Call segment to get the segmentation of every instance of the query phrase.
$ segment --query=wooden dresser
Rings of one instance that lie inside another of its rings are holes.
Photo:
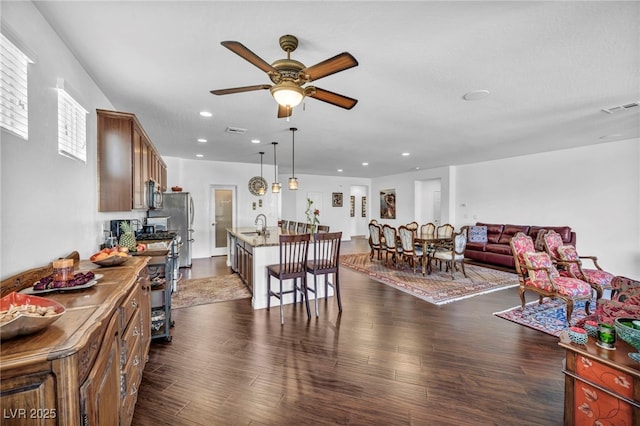
[[[146,270],[149,257],[139,256],[128,259],[126,263],[118,267],[100,268],[85,260],[76,265],[76,272],[91,270],[104,276],[95,286],[80,291],[47,293],[42,296],[58,301],[66,307],[66,313],[44,331],[3,341],[0,348],[2,425],[130,425],[144,366],[147,360],[150,342],[150,285]]]
[[[586,345],[576,345],[570,341],[567,334],[563,331],[559,344],[567,350],[564,369],[565,379],[565,402],[564,425],[590,425],[599,424],[640,425],[640,364],[628,357],[628,352],[637,352],[630,346],[618,338],[615,350],[606,350],[596,345],[594,337],[590,337]]]

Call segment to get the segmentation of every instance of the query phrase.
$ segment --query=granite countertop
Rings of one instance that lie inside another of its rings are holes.
[[[228,232],[238,239],[247,243],[254,247],[258,247],[279,246],[279,236],[281,235],[296,234],[288,231],[284,231],[278,227],[267,227],[268,235],[259,235],[257,232],[255,227],[239,227],[235,228],[227,228],[227,232]]]

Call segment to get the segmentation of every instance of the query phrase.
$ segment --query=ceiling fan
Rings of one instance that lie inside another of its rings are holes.
[[[290,59],[290,53],[298,47],[298,39],[292,35],[282,35],[279,40],[279,45],[287,54],[287,58],[277,60],[270,65],[241,43],[236,41],[224,41],[220,44],[227,48],[260,69],[267,73],[273,85],[264,84],[216,90],[210,92],[216,95],[224,95],[259,90],[269,89],[272,95],[278,103],[278,118],[284,118],[292,115],[293,108],[297,105],[306,97],[310,97],[347,109],[353,108],[358,101],[352,98],[313,86],[302,87],[308,83],[341,71],[357,66],[359,62],[347,51],[309,67],[296,60]]]

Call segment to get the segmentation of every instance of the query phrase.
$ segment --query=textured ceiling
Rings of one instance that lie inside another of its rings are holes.
[[[204,154],[204,160],[260,163],[258,151],[266,151],[265,164],[273,162],[272,141],[278,141],[278,162],[283,174],[291,169],[291,127],[296,126],[296,174],[336,175],[339,167],[345,176],[371,177],[402,173],[412,169],[460,164],[640,137],[640,107],[608,115],[600,109],[640,100],[640,2],[268,2],[161,1],[157,2],[73,2],[41,1],[36,6],[119,111],[135,112],[162,155],[195,159],[195,154]],[[276,118],[277,105],[267,90],[214,97],[209,90],[270,83],[266,74],[219,44],[224,40],[238,40],[269,63],[286,56],[277,43],[282,34],[297,35],[300,45],[290,56],[309,66],[347,50],[359,61],[359,66],[313,82],[316,86],[360,100],[350,112],[310,98],[296,108],[290,121]],[[481,88],[492,93],[482,100],[464,101],[463,94]],[[224,133],[229,126],[248,129],[244,136]],[[203,120],[197,112],[210,110],[214,117]],[[263,142],[259,145],[249,143],[254,137]],[[208,138],[207,144],[197,143],[197,138]]]

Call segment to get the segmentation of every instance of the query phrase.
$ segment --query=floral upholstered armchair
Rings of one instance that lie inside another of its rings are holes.
[[[592,288],[587,282],[571,277],[561,276],[547,253],[535,251],[533,239],[519,231],[510,241],[511,247],[520,284],[519,293],[523,310],[525,305],[525,291],[532,291],[539,295],[539,302],[542,303],[544,297],[557,298],[563,300],[566,305],[566,321],[570,324],[575,301],[585,301],[585,312],[589,315],[589,306],[592,295]]]
[[[600,290],[600,295],[605,288],[611,291],[614,275],[603,270],[599,265],[595,256],[579,256],[573,245],[563,245],[562,237],[557,232],[550,230],[544,236],[544,245],[546,251],[557,264],[561,267],[560,274],[566,276],[576,278],[588,282],[596,291]],[[582,259],[590,259],[597,269],[592,269],[582,268]]]
[[[640,281],[634,280],[626,277],[616,276],[611,283],[615,296],[610,300],[601,299],[598,303],[596,309],[595,314],[585,317],[578,325],[582,325],[588,320],[613,325],[616,318],[631,318],[640,319]]]

